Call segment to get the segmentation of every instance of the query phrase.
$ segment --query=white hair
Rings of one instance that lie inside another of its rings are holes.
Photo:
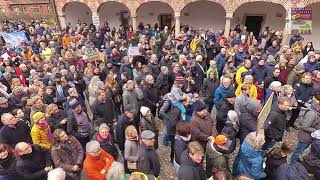
[[[269,88],[272,90],[274,90],[280,87],[281,87],[282,83],[281,85],[281,82],[277,81],[273,81],[270,85]]]
[[[124,165],[122,163],[115,161],[114,161],[111,166],[111,167],[108,172],[108,174],[106,178],[106,180],[111,180],[124,179],[125,174],[124,169]]]
[[[98,141],[92,140],[86,144],[86,152],[89,153],[97,151],[100,147],[100,145]]]
[[[65,180],[66,176],[66,175],[65,171],[61,168],[56,168],[48,172],[48,176],[47,180]]]

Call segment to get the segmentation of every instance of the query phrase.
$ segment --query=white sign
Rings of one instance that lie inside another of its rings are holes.
[[[133,47],[129,47],[128,50],[128,56],[140,56],[141,55],[139,49],[140,48],[135,46]]]
[[[99,16],[92,16],[93,25],[98,26],[100,26],[100,21]]]

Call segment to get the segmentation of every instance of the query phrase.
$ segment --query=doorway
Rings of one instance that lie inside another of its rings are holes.
[[[127,11],[121,11],[120,14],[120,19],[121,25],[123,25],[125,29],[129,29],[129,12]]]
[[[260,33],[263,20],[263,16],[246,16],[245,25],[247,27],[247,31],[249,32],[253,32],[253,34],[254,34],[256,38],[260,36],[259,35]]]
[[[160,28],[161,30],[164,29],[165,26],[168,26],[169,31],[172,27],[172,23],[171,25],[173,18],[174,17],[170,14],[160,14],[159,17]]]

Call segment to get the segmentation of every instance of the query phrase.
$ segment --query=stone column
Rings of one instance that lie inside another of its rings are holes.
[[[231,21],[233,17],[233,13],[228,13],[227,11],[226,16],[226,20],[224,34],[227,38],[228,37],[230,33]]]
[[[175,37],[177,37],[180,33],[180,25],[181,27],[180,18],[180,12],[176,12],[174,13],[175,19]]]
[[[132,24],[133,31],[136,32],[137,28],[137,20],[136,16],[131,16]]]
[[[66,19],[64,14],[58,16],[60,25],[63,29],[64,28],[67,26]]]
[[[283,33],[282,45],[288,44],[290,35],[291,35],[291,9],[289,9],[288,11],[287,9],[285,21],[285,25],[282,35]]]

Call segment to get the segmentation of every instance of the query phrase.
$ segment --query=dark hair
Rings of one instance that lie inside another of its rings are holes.
[[[183,122],[179,122],[177,125],[177,129],[176,130],[177,134],[181,136],[186,137],[191,134],[191,128],[189,124]]]
[[[1,143],[0,146],[0,153],[3,152],[8,151],[9,155],[12,151],[9,145]]]
[[[281,145],[280,150],[281,148],[281,151],[287,154],[290,154],[293,150],[292,144],[288,141],[284,141]]]

